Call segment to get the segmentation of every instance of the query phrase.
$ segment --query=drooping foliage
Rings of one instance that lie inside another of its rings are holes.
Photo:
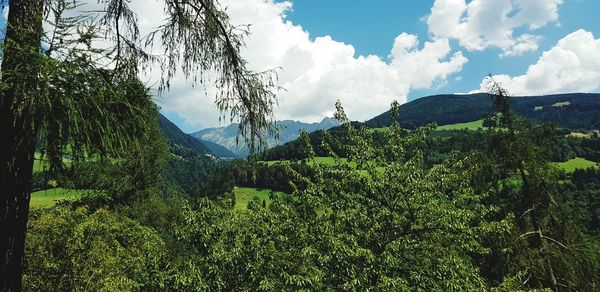
[[[559,171],[550,165],[549,137],[553,136],[554,129],[547,125],[539,125],[523,119],[512,112],[510,94],[489,76],[490,93],[495,97],[494,102],[500,113],[498,117],[499,128],[492,129],[489,153],[495,158],[490,161],[489,167],[499,184],[496,202],[503,209],[502,213],[515,215],[515,230],[512,257],[507,263],[509,269],[519,269],[527,275],[525,286],[533,288],[549,287],[556,289],[593,290],[598,283],[597,275],[600,267],[597,262],[598,257],[597,240],[586,235],[574,221],[574,213],[570,212],[568,205],[568,197],[560,196]]]
[[[241,53],[248,30],[233,26],[221,5],[215,0],[164,1],[165,19],[150,36],[141,36],[137,25],[138,21],[127,0],[99,1],[100,11],[81,14],[82,8],[79,1],[63,0],[11,0],[7,22],[7,32],[2,47],[2,95],[0,99],[0,138],[4,143],[0,153],[0,231],[4,235],[0,242],[0,255],[7,260],[0,262],[0,290],[21,290],[21,278],[23,251],[36,149],[49,158],[51,171],[62,172],[64,159],[79,160],[100,159],[104,162],[124,158],[120,154],[137,147],[156,116],[156,109],[149,96],[147,87],[138,80],[139,74],[153,66],[160,68],[162,75],[159,89],[168,89],[171,79],[179,72],[196,83],[208,84],[213,81],[218,87],[216,101],[217,107],[232,119],[240,121],[240,133],[253,150],[263,144],[265,132],[272,129],[272,109],[277,89],[275,71],[255,72],[248,69]],[[150,53],[153,44],[160,44],[165,53],[163,58]],[[133,177],[132,184],[135,188],[140,181],[138,177]]]

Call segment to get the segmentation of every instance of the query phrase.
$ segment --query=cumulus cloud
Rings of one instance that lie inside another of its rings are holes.
[[[469,2],[465,0],[436,0],[427,19],[430,33],[436,37],[457,39],[461,45],[470,51],[481,51],[490,47],[497,47],[503,51],[502,56],[512,56],[519,55],[525,52],[537,50],[540,37],[529,33],[516,34],[515,30],[522,28],[533,30],[546,26],[548,23],[558,21],[558,7],[563,0],[473,0]]]
[[[415,35],[402,33],[390,42],[391,49],[387,59],[374,55],[357,56],[353,46],[335,40],[330,36],[311,37],[302,27],[285,18],[292,7],[291,1],[259,0],[224,0],[220,3],[225,7],[233,23],[240,25],[250,24],[251,34],[246,41],[246,48],[243,53],[251,69],[258,71],[281,67],[279,82],[285,90],[278,95],[279,105],[275,110],[277,120],[291,119],[309,122],[318,121],[326,116],[331,116],[337,99],[341,100],[350,118],[357,120],[366,120],[386,110],[393,99],[406,103],[408,93],[413,89],[428,88],[445,83],[448,76],[461,71],[464,64],[468,61],[461,52],[453,52],[447,38],[439,38],[421,43]],[[219,115],[214,103],[216,89],[208,83],[195,88],[181,75],[176,75],[171,84],[171,90],[156,99],[164,111],[178,114],[189,124],[198,128],[219,125]],[[130,6],[137,15],[141,34],[149,33],[164,19],[162,1],[137,0],[130,2]],[[161,76],[158,68],[144,77],[149,84],[157,82]],[[87,8],[98,9],[97,0],[88,0]],[[161,52],[159,48],[154,48],[155,53]]]
[[[543,53],[536,63],[530,66],[524,75],[512,77],[508,75],[498,75],[493,78],[515,95],[531,95],[570,92],[591,92],[600,89],[600,38],[596,39],[591,32],[580,29],[564,37],[551,49]],[[484,79],[481,85],[480,91],[485,91],[487,85]]]
[[[312,39],[307,31],[286,19],[286,14],[293,5],[289,2],[275,2],[271,0],[259,0],[237,1],[222,1],[234,23],[241,24],[251,24],[251,35],[247,41],[247,48],[244,53],[251,67],[258,71],[277,67],[281,67],[280,84],[285,90],[279,96],[279,106],[276,110],[276,119],[292,119],[304,121],[317,121],[332,113],[336,99],[340,99],[351,119],[362,120],[370,118],[388,109],[390,102],[395,99],[405,103],[410,90],[443,84],[450,75],[461,71],[467,60],[460,51],[453,53],[447,39],[441,38],[421,44],[415,35],[402,33],[394,41],[387,59],[372,55],[366,56],[356,56],[354,46],[334,40],[331,36],[322,36]],[[207,99],[202,93],[180,83],[181,88],[167,94],[160,102],[164,110],[177,113],[193,124],[208,126],[216,124],[218,115],[212,103],[214,99],[209,95]]]

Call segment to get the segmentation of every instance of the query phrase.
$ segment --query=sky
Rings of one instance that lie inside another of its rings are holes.
[[[315,122],[332,115],[336,100],[341,100],[350,119],[362,121],[367,120],[387,110],[393,100],[405,103],[427,95],[485,91],[484,77],[490,73],[514,95],[534,95],[573,92],[598,92],[600,88],[600,24],[597,18],[600,4],[597,0],[361,0],[220,0],[235,24],[252,24],[243,54],[252,69],[258,71],[281,67],[278,83],[285,89],[278,94],[279,105],[275,109],[276,118]],[[214,105],[214,87],[210,84],[194,87],[181,76],[176,76],[170,91],[154,97],[163,113],[186,132],[228,124],[219,120],[219,113]],[[140,21],[142,34],[160,24],[162,7],[159,0],[132,0],[131,4]],[[160,75],[155,72],[143,76],[150,84]],[[87,0],[91,6],[97,5],[95,0]]]

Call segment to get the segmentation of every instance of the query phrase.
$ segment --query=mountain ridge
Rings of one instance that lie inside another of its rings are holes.
[[[239,124],[234,123],[224,127],[218,127],[208,128],[188,134],[193,137],[221,145],[238,156],[242,157],[248,155],[248,147],[241,141],[237,140]],[[338,121],[330,117],[325,117],[319,122],[307,123],[291,120],[282,120],[276,122],[276,126],[280,128],[278,139],[271,135],[267,138],[267,143],[269,148],[294,140],[299,136],[301,129],[310,133],[315,131],[328,129],[339,125]]]
[[[526,118],[544,122],[551,122],[561,127],[576,131],[589,132],[600,129],[600,94],[594,93],[570,93],[541,96],[513,97],[512,102],[513,108],[516,113]],[[477,121],[482,119],[486,115],[495,114],[497,111],[493,103],[492,95],[484,93],[459,95],[449,94],[428,96],[400,105],[398,109],[398,121],[401,127],[409,130],[435,122],[440,126]],[[305,148],[305,141],[294,140],[262,152],[258,154],[259,159],[272,160],[301,159]],[[368,128],[383,128],[392,125],[390,111],[387,111],[365,122],[351,122],[356,127],[364,126]],[[324,138],[322,131],[317,131],[308,135],[314,150],[322,155],[327,155],[320,145]],[[346,131],[342,126],[329,129],[331,135],[343,141]],[[332,143],[331,147],[337,147],[336,151],[344,151]]]
[[[559,94],[532,96],[512,96],[512,110],[526,118],[547,122],[553,122],[563,127],[574,129],[600,129],[600,93],[565,93]],[[441,125],[469,122],[480,119],[485,115],[496,113],[493,103],[492,95],[485,93],[477,93],[475,94],[442,94],[423,97],[401,105],[398,110],[399,122],[402,127],[411,129],[435,122]],[[391,112],[387,111],[363,123],[368,127],[374,128],[390,126],[391,122]]]
[[[233,158],[237,156],[224,147],[209,141],[204,141],[185,133],[176,125],[163,115],[159,113],[159,122],[160,128],[166,138],[170,143],[194,150],[200,154],[206,154],[221,158]]]

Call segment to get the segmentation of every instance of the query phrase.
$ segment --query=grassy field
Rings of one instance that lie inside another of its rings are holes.
[[[388,127],[383,127],[381,128],[369,128],[368,131],[373,132],[386,132],[388,131]]]
[[[465,129],[472,130],[482,129],[486,129],[483,125],[483,119],[479,120],[470,122],[462,123],[451,124],[447,125],[439,126],[436,130],[442,131],[447,130],[461,130]],[[386,127],[382,128],[370,128],[369,131],[374,132],[385,132],[389,129]]]
[[[270,203],[269,193],[270,195],[271,190],[267,189],[261,189],[241,187],[235,187],[234,191],[236,198],[235,210],[247,210],[248,203],[253,200],[253,198],[257,197],[261,205],[263,200],[267,203],[267,207]],[[283,195],[285,193],[279,192],[275,193],[279,195]]]
[[[461,130],[466,129],[470,130],[485,129],[483,126],[483,120],[476,120],[478,121],[474,121],[465,123],[460,123],[441,126],[436,129],[438,130]]]
[[[44,208],[51,207],[59,200],[75,200],[81,197],[85,191],[81,190],[64,189],[60,188],[53,189],[45,190],[34,192],[31,195],[30,208]]]
[[[315,164],[315,163],[328,166],[332,166],[336,165],[336,163],[335,158],[331,157],[314,157],[313,159],[308,161],[308,164]],[[353,168],[356,168],[356,163],[357,162],[353,161],[348,162],[348,159],[344,158],[340,158],[340,163],[345,164]]]
[[[598,163],[581,158],[577,157],[575,158],[565,162],[555,163],[555,165],[564,170],[568,173],[571,173],[575,171],[575,169],[581,169],[593,167],[599,167]]]

